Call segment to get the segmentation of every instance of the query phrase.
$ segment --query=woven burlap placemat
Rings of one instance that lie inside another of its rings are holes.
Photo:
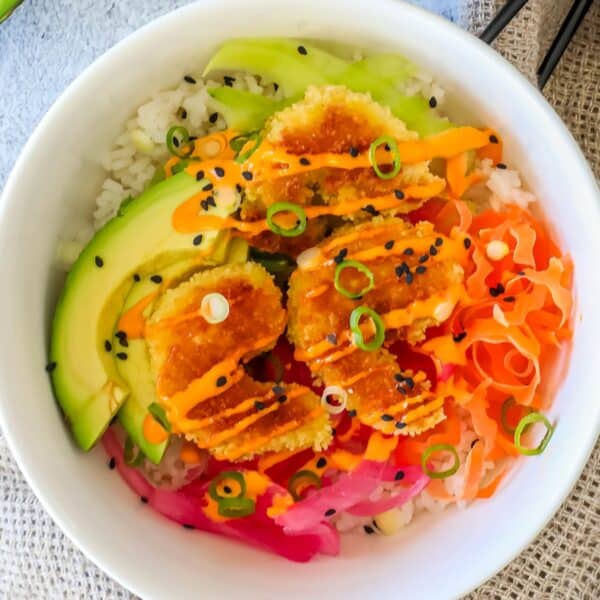
[[[106,576],[81,554],[61,532],[42,508],[21,475],[0,433],[0,598],[14,600],[74,598],[131,599],[132,595]],[[469,599],[512,598],[594,599],[600,596],[600,445],[598,445],[576,487],[555,517],[531,546],[501,572],[468,596]],[[545,91],[545,95],[568,125],[587,156],[596,175],[600,177],[600,140],[598,135],[600,107],[600,1],[596,1]],[[495,45],[499,51],[534,82],[536,69],[571,0],[530,0],[529,4],[505,31]],[[500,2],[467,0],[462,9],[462,24],[474,32],[480,31],[491,18]]]

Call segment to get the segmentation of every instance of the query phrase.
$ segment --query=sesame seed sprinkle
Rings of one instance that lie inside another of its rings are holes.
[[[229,76],[224,76],[223,79],[226,86],[231,87],[232,87],[234,82],[236,81],[235,77]]]
[[[328,509],[324,512],[325,516],[330,517],[328,516],[333,516],[336,512],[336,510],[332,508]]]
[[[297,49],[298,53],[302,55],[306,55],[308,54],[307,49],[303,46],[301,45],[297,47]]]
[[[284,393],[285,389],[284,387],[278,384],[277,384],[272,387],[272,389],[273,393],[278,395]]]
[[[218,117],[218,113],[217,112],[213,112],[209,117],[209,122],[213,124],[217,121]]]
[[[405,388],[404,388],[402,384],[397,384],[396,387],[396,391],[404,395],[407,393]]]
[[[403,479],[405,475],[403,471],[401,470],[400,470],[396,472],[394,479],[396,481],[402,480]],[[399,422],[395,425],[397,425],[402,422]]]
[[[324,457],[320,457],[317,461],[316,463],[316,467],[319,468],[323,468],[327,465],[327,461]]]
[[[422,263],[426,262],[429,258],[429,256],[428,254],[424,254],[419,257],[418,262],[422,264]]]
[[[334,333],[329,333],[331,334],[327,334],[326,338],[329,343],[333,345],[336,345],[337,343],[337,335]]]
[[[406,427],[406,423],[399,421],[397,423],[396,421],[395,427],[398,429],[402,429]]]
[[[183,525],[182,523],[182,527],[186,529],[193,530],[195,529],[195,526],[191,524],[184,523]]]
[[[410,389],[414,389],[415,384],[413,379],[410,377],[406,377],[404,381],[405,385]]]
[[[362,210],[368,213],[373,216],[376,216],[380,214],[380,213],[372,204],[368,204],[363,207],[362,206]]]
[[[145,504],[147,504],[149,500],[148,499],[146,496],[141,496],[140,499],[141,502]]]
[[[351,409],[353,410],[348,411],[348,416],[351,418],[353,418],[357,416],[357,413],[356,409]]]
[[[225,173],[224,169],[221,167],[215,167],[214,170],[216,176],[220,178],[224,177]]]
[[[495,144],[499,143],[498,137],[496,135],[492,134],[489,137],[489,139],[490,143]]]
[[[372,526],[368,525],[364,525],[364,530],[366,534],[370,535],[375,533],[375,529]]]
[[[103,267],[104,263],[103,259],[99,256],[95,256],[94,261],[96,266],[99,268]]]
[[[260,401],[256,401],[254,405],[257,411],[261,411],[265,408],[265,404],[264,403]]]
[[[416,274],[423,274],[425,273],[427,269],[428,268],[423,265],[419,265],[415,270]]]
[[[455,343],[459,343],[464,339],[466,338],[467,334],[465,331],[463,331],[453,335],[453,340]]]
[[[213,184],[209,182],[204,186],[203,186],[202,190],[205,191],[209,191],[213,189]]]
[[[212,196],[210,196],[206,198],[207,205],[210,206],[216,207],[216,202],[214,197]]]
[[[250,181],[253,179],[253,176],[251,172],[249,171],[243,171],[242,174],[242,176],[245,180]]]
[[[400,200],[404,199],[405,195],[403,191],[399,189],[395,189],[397,190],[394,190],[394,194],[397,199]]]
[[[336,264],[340,264],[344,259],[346,256],[348,252],[347,248],[342,248],[337,255],[333,259]]]
[[[472,243],[470,238],[464,238],[463,242],[464,248],[468,250],[471,246],[471,242]]]
[[[405,280],[408,285],[412,284],[414,277],[412,273],[408,272],[406,275]]]
[[[435,241],[435,246],[439,247],[443,245],[443,238],[439,237],[437,237]]]
[[[195,246],[199,246],[202,242],[203,237],[201,233],[193,238],[193,245]]]
[[[204,172],[203,170],[199,170],[196,174],[196,180],[198,181],[202,181],[200,180],[204,179]]]
[[[133,275],[133,278],[135,282],[137,282],[141,281],[141,279],[140,275],[136,273],[136,274]]]
[[[113,457],[112,456],[108,462],[108,465],[109,469],[113,470],[115,468],[116,464],[116,459]]]
[[[208,203],[206,199],[204,199],[200,201],[200,205],[203,210],[206,211],[207,211],[209,207]]]
[[[128,347],[129,345],[128,341],[126,337],[123,337],[119,339],[119,344],[123,347]]]
[[[224,376],[219,376],[216,381],[216,385],[217,387],[221,387],[225,386],[227,382],[227,378]]]
[[[127,360],[128,356],[127,353],[123,352],[118,352],[117,354],[116,352],[116,357],[120,359],[121,360]]]
[[[489,288],[489,292],[492,297],[496,297],[504,293],[505,289],[502,283],[498,283],[495,287]]]
[[[158,275],[152,275],[150,278],[150,279],[153,283],[160,284],[163,280],[162,276]]]
[[[436,247],[433,245],[431,245],[429,251],[430,255],[433,256],[437,255],[438,251]]]
[[[349,152],[350,156],[351,156],[354,158],[358,156],[359,154],[358,148],[354,147],[350,147]]]
[[[107,352],[111,352],[112,350],[112,345],[110,341],[109,340],[105,340],[104,345],[104,347]]]
[[[397,373],[395,374],[394,375],[394,379],[399,382],[403,382],[405,379],[405,377],[401,374],[403,373]]]
[[[414,254],[414,250],[411,248],[409,247],[404,250],[403,254],[407,256],[410,256]]]
[[[393,241],[395,240],[390,240],[386,242],[384,246],[386,248],[384,249],[391,250],[393,247],[395,242]]]
[[[506,302],[511,303],[516,301],[516,300],[515,296],[507,296],[503,298],[503,301]]]
[[[284,404],[287,400],[287,396],[285,395],[281,395],[277,400],[280,404]]]
[[[385,414],[385,413],[381,415],[381,420],[385,422],[388,422],[393,420],[393,416],[389,414]]]
[[[196,84],[197,83],[195,78],[190,75],[186,74],[184,77],[184,80],[188,83],[192,84]]]
[[[279,87],[279,84],[276,82],[273,83],[274,89],[276,91],[278,91]]]
[[[309,159],[305,157],[301,157],[299,161],[301,165],[308,166],[311,164]]]
[[[436,108],[437,104],[437,100],[435,96],[433,96],[429,98],[429,106],[432,108]]]
[[[53,372],[56,369],[57,363],[54,361],[47,363],[46,367],[45,365],[45,370],[49,373]]]
[[[500,162],[496,164],[496,168],[499,169],[503,170],[507,169],[507,165],[504,163]]]
[[[241,193],[243,189],[241,185],[239,183],[237,184],[236,185],[236,191],[239,193]]]

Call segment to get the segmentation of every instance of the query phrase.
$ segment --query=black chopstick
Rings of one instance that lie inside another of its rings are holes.
[[[500,10],[485,29],[479,36],[481,40],[490,45],[526,3],[529,0],[509,0]]]
[[[538,85],[541,90],[550,77],[582,21],[592,4],[592,0],[576,0],[571,8],[550,48],[544,58],[538,70]]]

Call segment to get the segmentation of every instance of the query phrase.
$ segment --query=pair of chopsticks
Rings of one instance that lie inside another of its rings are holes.
[[[593,0],[575,0],[557,35],[540,65],[537,72],[539,89],[543,89],[586,14],[591,6]],[[481,34],[480,39],[490,45],[519,11],[529,0],[508,0]]]

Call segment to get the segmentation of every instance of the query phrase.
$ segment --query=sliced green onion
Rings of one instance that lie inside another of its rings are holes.
[[[554,432],[555,428],[545,416],[538,412],[531,412],[520,420],[514,432],[514,445],[521,454],[529,456],[541,454],[546,448]],[[546,428],[546,433],[538,446],[534,448],[527,448],[521,444],[521,437],[527,427],[538,422],[543,423]]]
[[[262,141],[262,137],[259,131],[257,130],[233,137],[229,142],[231,149],[235,152],[234,159],[237,163],[243,163],[247,161],[258,148]],[[252,146],[244,152],[242,152],[245,146],[253,141]]]
[[[360,348],[367,351],[373,351],[377,349],[383,344],[385,337],[385,326],[382,319],[378,313],[366,306],[359,306],[352,311],[349,321],[355,344]],[[375,326],[375,334],[373,338],[370,342],[366,343],[362,332],[360,328],[360,320],[362,316],[366,316],[371,319]]]
[[[390,136],[381,136],[372,143],[369,150],[369,160],[377,176],[382,179],[391,179],[399,173],[401,166],[401,159],[399,149],[396,140]],[[382,172],[377,162],[376,153],[378,147],[385,144],[389,146],[392,157],[392,161],[393,169],[389,172]]]
[[[375,287],[374,276],[371,270],[364,264],[354,260],[346,260],[338,264],[335,271],[334,280],[335,289],[347,298],[354,299],[360,298]],[[353,268],[355,269],[367,277],[368,283],[364,288],[357,292],[352,292],[343,287],[340,280],[341,274],[346,268]]]
[[[141,465],[144,461],[144,455],[138,448],[136,454],[135,449],[135,445],[131,437],[127,436],[124,446],[124,460],[126,464],[133,467],[137,467]]]
[[[164,408],[156,402],[152,402],[148,407],[149,412],[152,416],[167,432],[171,432],[171,425],[166,415]]]
[[[513,407],[517,405],[514,397],[510,395],[503,403],[501,409],[501,423],[503,428],[508,434],[513,435],[515,432],[515,428],[510,425],[508,421],[508,411]],[[525,414],[530,414],[534,410],[528,407],[520,405],[526,412]]]
[[[290,477],[288,484],[288,489],[294,500],[297,501],[302,498],[302,491],[308,487],[313,486],[319,489],[322,487],[322,481],[320,476],[312,470],[301,470]]]
[[[433,479],[443,479],[451,476],[457,472],[460,466],[460,460],[457,452],[454,446],[441,443],[443,444],[435,444],[427,448],[423,453],[421,459],[421,465],[424,473],[429,477]],[[432,471],[428,468],[427,463],[428,460],[432,454],[445,451],[449,452],[454,456],[455,464],[450,468],[443,471]]]
[[[226,499],[239,499],[245,496],[247,487],[243,474],[237,471],[224,471],[215,477],[212,481],[209,487],[209,494],[212,499],[216,501],[220,501]],[[218,485],[227,480],[234,480],[239,486],[239,491],[237,495],[222,495],[217,488]]]
[[[239,518],[251,515],[255,512],[256,504],[254,500],[250,498],[240,497],[242,498],[223,498],[218,501],[218,511],[219,515],[230,518]]]
[[[171,171],[173,175],[177,174],[183,171],[189,166],[190,162],[189,160],[185,159],[181,160],[181,161],[174,165]]]
[[[192,143],[190,143],[190,138],[189,133],[185,127],[181,126],[173,126],[168,131],[166,137],[166,144],[168,149],[171,154],[179,158],[187,158],[192,154],[194,147]]]
[[[267,226],[276,234],[286,237],[294,237],[300,235],[305,231],[307,224],[307,217],[303,208],[295,204],[284,202],[277,202],[268,207],[267,212]],[[293,228],[287,229],[281,227],[273,221],[273,216],[282,212],[291,212],[297,216],[297,223]]]

